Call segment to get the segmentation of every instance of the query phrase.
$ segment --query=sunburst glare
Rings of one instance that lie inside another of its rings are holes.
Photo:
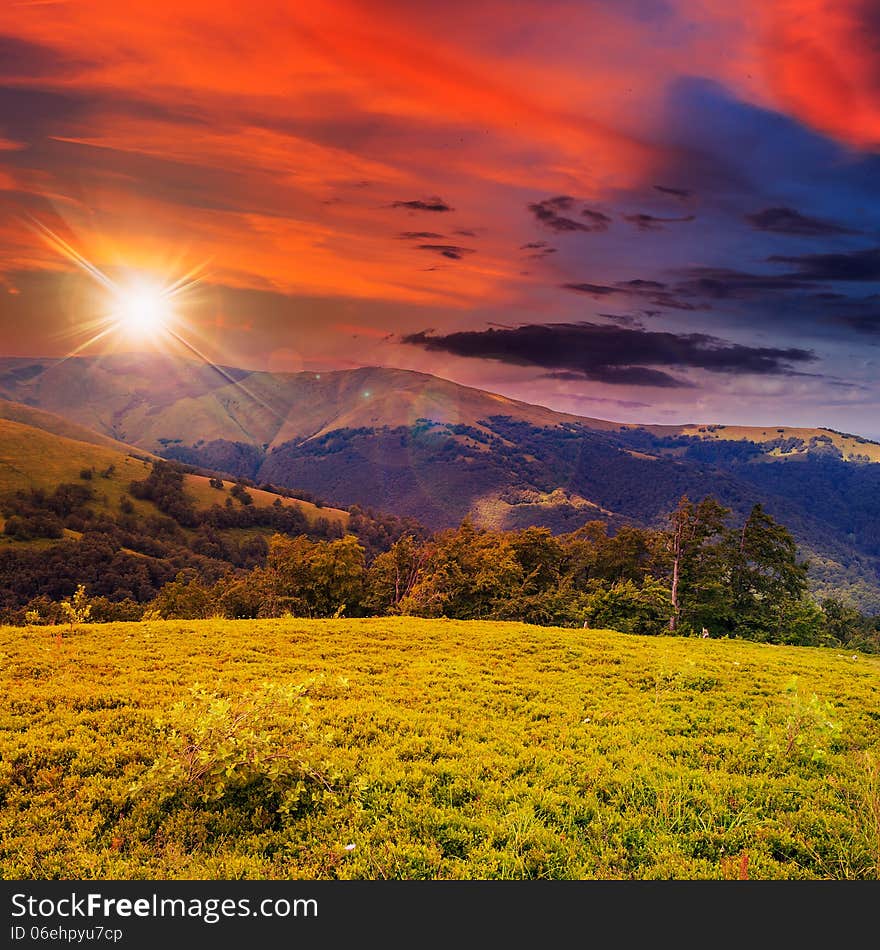
[[[139,281],[128,286],[120,287],[114,295],[114,306],[112,317],[120,328],[129,335],[139,338],[154,337],[167,329],[173,316],[171,304],[167,290],[155,284],[145,281]]]
[[[142,274],[127,272],[124,281],[114,280],[64,239],[38,220],[30,217],[30,222],[52,248],[84,272],[110,296],[107,308],[100,316],[81,320],[78,331],[87,338],[67,354],[67,358],[74,357],[112,335],[121,335],[129,341],[159,345],[164,349],[182,349],[221,376],[228,383],[273,415],[278,415],[278,411],[212,360],[181,332],[185,325],[177,306],[186,303],[186,296],[204,280],[206,264],[197,265],[185,273],[162,282]]]

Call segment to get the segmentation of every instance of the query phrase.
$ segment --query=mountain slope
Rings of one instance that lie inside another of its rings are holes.
[[[571,531],[590,520],[647,525],[661,524],[683,493],[697,499],[711,493],[741,516],[756,502],[792,529],[812,567],[817,592],[843,591],[863,606],[880,610],[880,444],[856,436],[823,429],[705,425],[636,426],[558,413],[419,373],[377,367],[324,373],[275,374],[213,368],[163,357],[114,357],[65,360],[0,360],[0,396],[50,411],[146,450],[221,472],[315,493],[338,507],[358,504],[419,519],[434,528],[456,525],[466,516],[498,529],[542,524],[557,532]]]
[[[55,414],[5,399],[0,399],[0,419],[14,422],[82,443],[98,446],[118,453],[129,454],[134,451],[133,447],[106,436]],[[146,454],[141,450],[140,455]]]
[[[129,486],[132,481],[145,479],[150,469],[149,457],[69,437],[0,417],[0,493],[34,489],[52,490],[62,483],[79,483],[93,487],[98,508],[116,511],[125,496],[135,509],[148,513],[156,513],[152,503],[129,498]],[[255,507],[265,507],[275,503],[298,508],[310,523],[320,518],[342,523],[347,521],[348,513],[334,508],[318,508],[310,502],[285,497],[255,488],[249,488]],[[184,487],[198,509],[206,509],[225,500],[225,493],[210,486],[208,476],[187,473],[184,479]],[[47,413],[35,417],[45,423]],[[82,477],[83,473],[91,473],[86,481]],[[0,517],[0,531],[4,521]]]
[[[478,426],[481,420],[493,415],[508,415],[541,427],[574,422],[602,430],[619,428],[618,424],[559,413],[420,373],[376,367],[324,373],[277,374],[208,367],[181,360],[157,356],[141,357],[117,356],[98,358],[73,358],[64,361],[0,359],[0,396],[65,416],[106,436],[158,452],[170,444],[196,445],[218,440],[241,443],[265,449],[294,440],[300,441],[342,428],[412,425],[420,418]]]
[[[747,441],[763,446],[771,458],[796,457],[823,445],[839,451],[844,459],[880,462],[880,443],[825,428],[731,426],[707,424],[637,426],[554,411],[422,373],[376,366],[321,373],[270,373],[207,365],[165,356],[118,355],[60,360],[15,358],[0,359],[0,397],[21,404],[17,412],[39,409],[61,416],[110,439],[162,453],[170,445],[199,446],[218,441],[243,444],[263,452],[291,442],[301,442],[339,429],[386,428],[415,425],[421,419],[485,430],[484,421],[497,415],[538,427],[575,425],[599,432],[643,431],[660,440],[677,436],[716,441]],[[14,415],[0,403],[0,416],[46,428],[33,419]],[[80,434],[59,432],[91,442]]]

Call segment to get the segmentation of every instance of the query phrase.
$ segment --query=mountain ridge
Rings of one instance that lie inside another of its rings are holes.
[[[268,450],[291,441],[314,439],[336,429],[407,426],[425,418],[435,422],[480,426],[484,417],[508,415],[534,425],[552,426],[573,424],[597,431],[645,431],[657,436],[683,435],[709,439],[743,439],[757,443],[825,437],[847,457],[880,463],[880,442],[820,426],[753,426],[698,422],[680,424],[626,423],[559,411],[417,371],[375,366],[321,372],[277,373],[224,366],[213,367],[178,358],[126,354],[106,357],[74,357],[62,360],[18,357],[0,358],[0,398],[55,413],[114,440],[161,454],[170,441],[189,444],[216,439],[242,441]],[[773,450],[777,456],[797,454],[797,449],[781,451]],[[83,393],[84,376],[88,379],[87,393]]]
[[[243,477],[308,493],[344,510],[354,505],[418,519],[431,529],[454,527],[465,518],[492,528],[547,527],[558,534],[574,530],[591,520],[605,520],[613,530],[625,524],[661,525],[682,495],[697,498],[712,494],[739,518],[756,503],[790,527],[813,567],[813,581],[820,591],[845,591],[855,602],[880,610],[880,443],[825,428],[728,426],[719,424],[637,425],[565,414],[413,371],[368,367],[324,373],[275,374],[208,368],[186,361],[125,357],[56,361],[0,360],[0,396],[94,428],[104,437],[230,477]]]

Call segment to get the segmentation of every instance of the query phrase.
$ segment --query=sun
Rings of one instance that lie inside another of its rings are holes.
[[[165,329],[171,317],[171,308],[167,293],[160,287],[144,283],[140,283],[120,288],[115,295],[114,317],[118,326],[131,335],[140,337],[155,336]]]

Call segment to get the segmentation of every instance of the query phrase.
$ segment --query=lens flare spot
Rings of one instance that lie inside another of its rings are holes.
[[[130,334],[141,337],[155,335],[165,329],[171,317],[171,308],[167,297],[161,288],[145,284],[140,284],[120,289],[116,296],[117,297],[114,315],[119,326]]]

